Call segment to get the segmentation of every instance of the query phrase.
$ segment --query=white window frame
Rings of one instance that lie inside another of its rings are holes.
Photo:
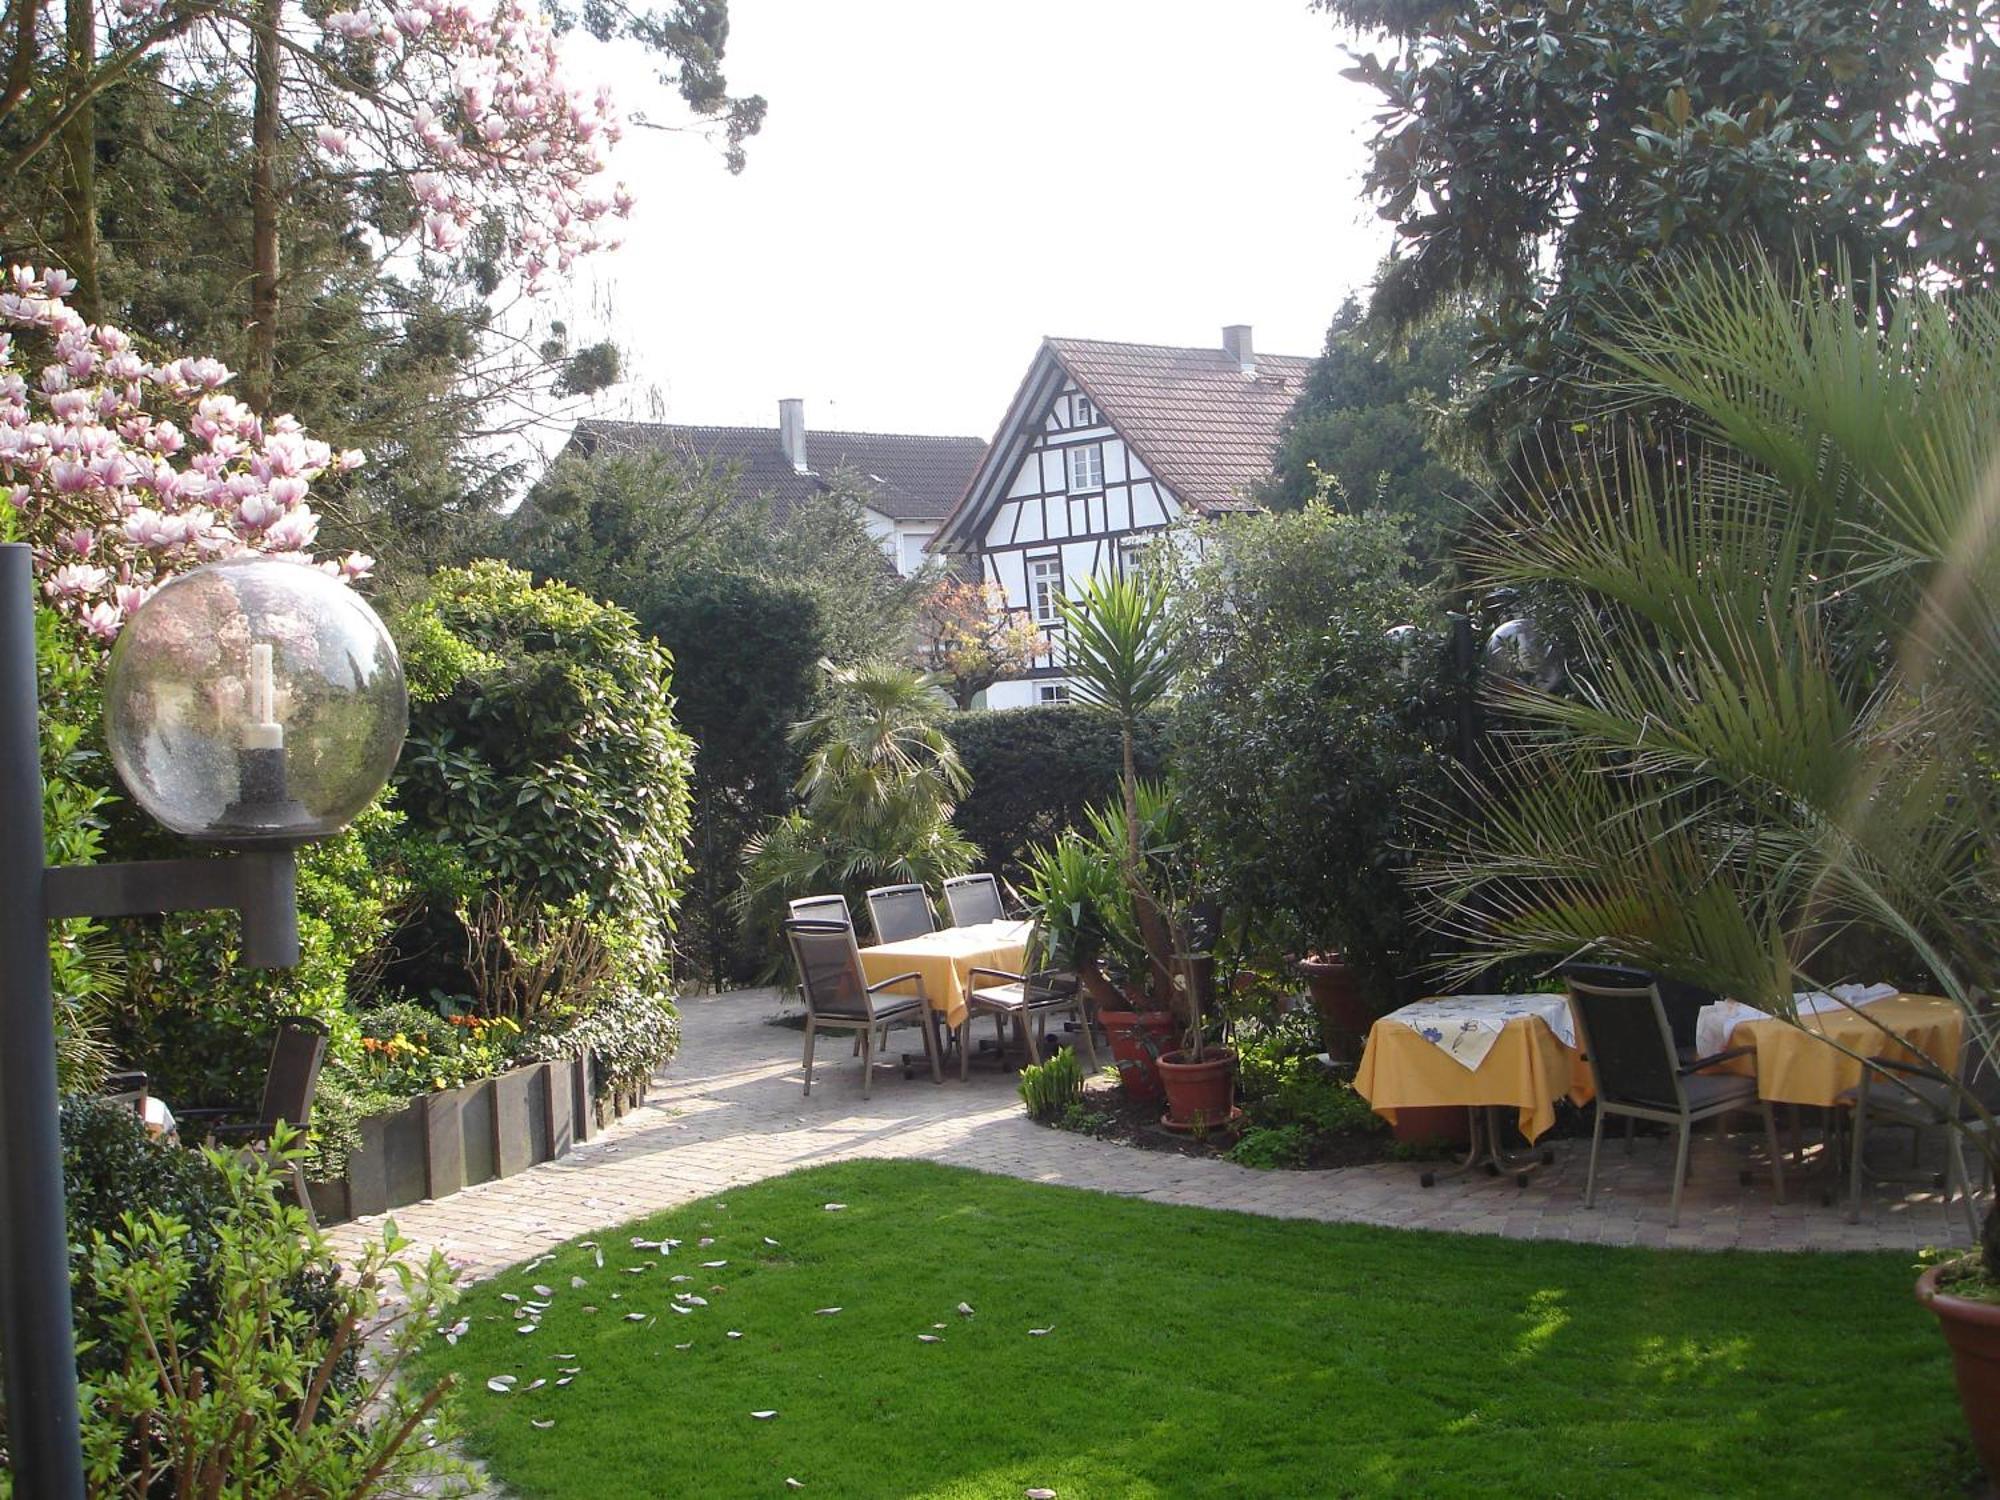
[[[1102,444],[1090,443],[1073,446],[1065,450],[1067,490],[1071,495],[1100,492],[1104,489]],[[1083,461],[1087,455],[1088,464]]]
[[[1072,408],[1071,413],[1073,426],[1079,428],[1091,427],[1097,425],[1097,413],[1089,397],[1080,393],[1071,396]]]
[[[1063,595],[1063,569],[1060,554],[1028,559],[1026,565],[1028,599],[1031,618],[1038,625],[1059,625],[1061,617],[1054,602]]]
[[[1072,700],[1068,682],[1057,681],[1037,683],[1036,698],[1037,704],[1067,703]]]

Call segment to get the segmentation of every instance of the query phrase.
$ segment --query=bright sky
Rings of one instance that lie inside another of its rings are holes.
[[[615,167],[640,197],[623,249],[598,263],[592,300],[634,375],[599,411],[672,422],[774,426],[779,397],[804,397],[808,428],[992,435],[1043,334],[1218,347],[1224,323],[1249,322],[1262,351],[1314,355],[1341,297],[1366,281],[1389,236],[1359,193],[1372,94],[1337,76],[1347,57],[1336,26],[1298,0],[734,0],[726,70],[733,91],[764,93],[771,109],[742,176],[729,177],[714,147],[696,137],[633,129]],[[638,57],[584,43],[575,60],[613,80],[622,104],[678,120]]]

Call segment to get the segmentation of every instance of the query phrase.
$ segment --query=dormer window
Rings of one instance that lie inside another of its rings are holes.
[[[1076,428],[1085,428],[1097,425],[1097,415],[1094,407],[1088,396],[1076,394],[1071,396],[1072,410],[1072,425]]]
[[[1101,445],[1093,443],[1067,449],[1068,480],[1067,489],[1072,494],[1095,492],[1103,488]]]

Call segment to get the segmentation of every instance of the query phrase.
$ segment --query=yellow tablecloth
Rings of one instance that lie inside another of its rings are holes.
[[[1720,1065],[1720,1070],[1757,1075],[1759,1096],[1767,1101],[1819,1106],[1835,1106],[1842,1092],[1859,1085],[1862,1064],[1847,1051],[1867,1057],[1911,1061],[1926,1059],[1947,1070],[1956,1068],[1963,1039],[1963,1015],[1952,1001],[1940,997],[1904,994],[1870,1003],[1858,1013],[1845,1009],[1800,1017],[1797,1024],[1777,1018],[1740,1022],[1730,1034],[1729,1047],[1754,1047],[1755,1054]],[[1884,1034],[1875,1022],[1909,1043],[1909,1047]]]
[[[1477,1069],[1469,1069],[1407,1025],[1384,1019],[1372,1025],[1354,1085],[1376,1113],[1394,1124],[1397,1109],[1424,1106],[1514,1106],[1523,1136],[1533,1141],[1553,1126],[1556,1100],[1566,1096],[1581,1104],[1593,1095],[1589,1069],[1576,1049],[1565,1047],[1541,1019],[1524,1016],[1508,1022]]]
[[[1019,972],[1031,924],[1025,921],[1002,921],[945,929],[905,940],[860,949],[863,970],[871,984],[902,973],[915,972],[922,976],[924,993],[931,1008],[943,1016],[947,1026],[955,1029],[966,1020],[970,969],[977,967]]]

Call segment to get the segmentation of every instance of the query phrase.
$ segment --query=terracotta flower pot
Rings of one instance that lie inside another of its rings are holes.
[[[1159,1099],[1163,1093],[1158,1064],[1159,1054],[1174,1043],[1177,1026],[1172,1014],[1161,1011],[1101,1010],[1097,1019],[1103,1025],[1122,1084],[1131,1097],[1142,1100]]]
[[[2000,1305],[1956,1296],[1938,1287],[1941,1266],[1932,1266],[1916,1282],[1916,1297],[1936,1315],[1952,1353],[1959,1397],[1977,1451],[1991,1479],[2000,1486]]]
[[[1441,1106],[1405,1106],[1397,1108],[1395,1121],[1392,1127],[1393,1139],[1402,1144],[1439,1143],[1465,1149],[1470,1143],[1470,1114],[1466,1107],[1459,1105]]]
[[[1195,1063],[1185,1051],[1167,1054],[1158,1059],[1158,1071],[1169,1106],[1164,1123],[1172,1128],[1187,1129],[1218,1128],[1230,1122],[1233,1110],[1233,1085],[1237,1061],[1233,1052],[1217,1050]]]
[[[1358,1063],[1367,1032],[1375,1017],[1363,993],[1354,970],[1336,955],[1309,955],[1298,963],[1318,1015],[1322,1048],[1337,1062]]]

